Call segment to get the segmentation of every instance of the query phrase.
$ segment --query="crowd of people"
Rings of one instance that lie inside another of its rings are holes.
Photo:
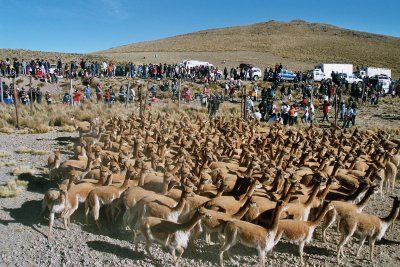
[[[335,84],[331,79],[317,84],[309,81],[310,77],[300,72],[296,72],[297,78],[290,84],[281,83],[278,79],[274,79],[283,68],[282,64],[278,64],[265,70],[264,77],[273,79],[270,86],[259,89],[260,84],[252,80],[252,73],[248,74],[249,68],[231,68],[229,72],[226,66],[222,73],[216,68],[201,66],[186,68],[180,64],[135,64],[130,62],[121,67],[111,62],[99,62],[82,59],[79,63],[75,60],[65,65],[59,57],[56,64],[50,64],[48,60],[39,59],[29,61],[8,58],[0,61],[0,75],[16,77],[20,75],[29,75],[49,78],[53,82],[58,80],[50,77],[80,77],[89,81],[82,91],[75,88],[71,96],[67,91],[62,98],[62,102],[67,105],[80,105],[81,101],[94,101],[98,103],[133,102],[136,94],[132,87],[129,91],[123,85],[115,92],[111,85],[103,90],[101,82],[97,84],[95,88],[90,88],[90,79],[97,77],[114,77],[118,75],[135,78],[151,78],[155,80],[148,90],[154,102],[157,97],[157,91],[172,91],[173,100],[180,98],[185,103],[189,103],[195,96],[190,87],[185,85],[178,96],[178,79],[189,81],[199,81],[205,84],[204,89],[200,94],[200,101],[201,105],[207,106],[210,116],[216,116],[220,105],[225,99],[234,102],[238,97],[238,92],[244,93],[246,114],[261,121],[281,123],[285,125],[294,125],[300,122],[312,124],[315,120],[315,108],[311,100],[314,97],[323,103],[321,109],[323,116],[321,122],[329,122],[329,115],[334,104],[338,103],[337,111],[344,128],[354,124],[357,113],[357,102],[378,105],[383,90],[379,86],[366,83],[361,88],[359,84]],[[27,90],[17,87],[17,99],[26,105],[32,102],[42,103],[43,94],[39,87]],[[8,86],[3,81],[3,101],[7,103],[14,103],[14,89],[12,85]],[[211,82],[217,82],[221,87],[221,92],[212,92],[206,85]],[[51,95],[47,90],[44,96],[47,103],[51,104],[53,100]],[[347,103],[339,98],[345,92],[351,95]],[[301,100],[293,97],[294,93],[301,95]],[[302,120],[297,120],[300,115]],[[278,109],[277,103],[281,103]]]

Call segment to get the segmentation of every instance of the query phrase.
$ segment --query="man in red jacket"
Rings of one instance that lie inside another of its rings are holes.
[[[82,93],[81,94],[80,90],[76,89],[74,93],[73,92],[73,97],[74,105],[76,105],[76,106],[80,105],[80,100]]]
[[[325,100],[323,106],[323,118],[321,122],[325,122],[324,121],[326,117],[327,122],[329,122],[328,114],[329,110],[329,106],[330,106],[329,102]]]

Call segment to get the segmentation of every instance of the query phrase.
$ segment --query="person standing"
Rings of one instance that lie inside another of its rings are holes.
[[[255,83],[254,82],[253,89],[253,90],[255,94],[254,101],[256,101],[257,103],[258,99],[258,91],[259,89],[257,84]]]
[[[261,114],[261,121],[264,121],[266,116],[267,110],[267,104],[265,100],[266,99],[263,99],[258,106],[258,108]]]
[[[36,89],[35,96],[36,94],[36,100],[38,104],[41,104],[42,100],[42,96],[43,96],[41,91],[39,87]]]
[[[293,104],[292,104],[289,109],[289,113],[288,111],[289,117],[289,126],[291,126],[295,123],[294,122],[295,108]]]
[[[288,106],[284,101],[281,107],[281,115],[283,123],[286,126],[288,124],[289,118],[289,108]]]
[[[329,106],[330,106],[328,101],[326,100],[324,100],[323,109],[323,117],[321,122],[324,122],[326,117],[326,119],[329,124],[329,116],[328,118]]]
[[[355,121],[357,113],[357,107],[356,102],[352,102],[351,106],[352,110],[351,118],[352,126],[356,125],[355,124]]]
[[[78,89],[75,89],[74,93],[73,94],[73,99],[74,105],[79,106],[80,104],[80,99],[82,94],[81,93]]]
[[[252,101],[250,96],[247,96],[245,104],[246,113],[246,117],[248,118],[252,115],[253,111],[253,107],[254,105],[253,101]]]
[[[87,85],[84,89],[84,95],[87,100],[90,100],[91,98],[91,89],[89,85]]]
[[[224,79],[227,80],[228,75],[228,71],[226,66],[225,65],[224,72]]]
[[[340,104],[340,117],[339,121],[344,121],[344,117],[346,110],[346,106],[344,101],[342,100]]]
[[[309,120],[311,125],[312,125],[315,117],[315,110],[314,106],[312,102],[309,102]]]
[[[102,92],[101,85],[99,82],[96,86],[96,90],[95,88],[97,99],[97,103],[101,103],[102,101]]]

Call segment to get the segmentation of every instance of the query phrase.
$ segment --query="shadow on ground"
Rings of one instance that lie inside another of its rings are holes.
[[[121,258],[125,258],[133,260],[142,260],[146,259],[146,257],[143,252],[139,252],[135,251],[131,248],[125,247],[123,247],[119,245],[113,244],[103,241],[89,241],[86,243],[88,247],[94,250],[104,253],[111,253]]]

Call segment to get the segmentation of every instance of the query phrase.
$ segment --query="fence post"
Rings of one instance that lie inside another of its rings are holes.
[[[0,78],[0,94],[1,92],[0,99],[2,104],[4,104],[3,91],[3,86],[2,81],[3,83],[2,78]]]
[[[178,97],[178,106],[180,110],[181,107],[181,77],[179,81]]]
[[[16,128],[19,129],[20,129],[19,124],[19,116],[18,112],[17,97],[17,92],[15,84],[15,80],[14,76],[12,80],[13,82],[14,98],[14,102],[16,114]]]
[[[125,105],[125,109],[127,109],[128,100],[130,97],[130,80],[128,77],[128,82],[126,96]]]
[[[73,103],[72,90],[72,79],[70,79],[70,93],[69,91],[70,97],[70,103],[71,109],[73,107]]]
[[[29,90],[30,92],[30,104],[31,114],[33,111],[33,99],[32,84],[32,77],[30,76]]]

